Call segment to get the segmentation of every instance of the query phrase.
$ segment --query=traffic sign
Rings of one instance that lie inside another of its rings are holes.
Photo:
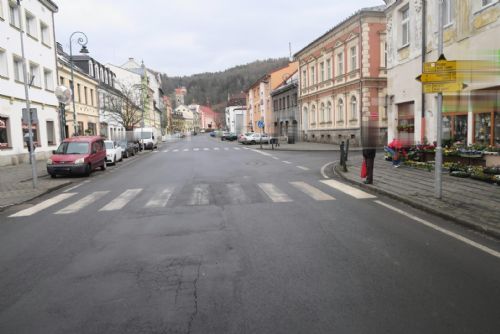
[[[259,120],[257,124],[259,128],[262,128],[260,129],[264,128],[264,124],[265,125],[263,120]]]
[[[38,123],[37,110],[36,108],[30,108],[30,110],[31,118],[28,114],[28,109],[26,108],[22,108],[22,121],[24,124],[28,124],[29,122],[30,117],[33,125],[34,124]]]
[[[457,80],[457,73],[455,72],[438,72],[434,73],[424,73],[419,76],[415,79],[423,83],[432,83],[449,82],[453,82]]]
[[[423,84],[423,90],[425,94],[434,93],[458,92],[467,87],[467,85],[463,83],[459,82],[450,82],[448,83],[429,83]]]
[[[458,70],[457,69],[457,61],[439,60],[435,62],[428,62],[424,63],[424,73],[445,72],[449,72]]]

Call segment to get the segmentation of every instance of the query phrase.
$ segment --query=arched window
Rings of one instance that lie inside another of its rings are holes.
[[[352,96],[351,99],[350,103],[351,105],[351,120],[356,120],[357,118],[357,113],[358,115],[357,108],[357,100],[355,96]]]
[[[311,113],[310,117],[311,119],[310,118],[311,125],[315,125],[316,123],[316,108],[314,104],[311,108]]]
[[[305,106],[304,105],[303,112],[303,127],[305,131],[308,127],[309,122],[308,117],[308,108]]]
[[[338,101],[337,110],[338,108],[337,121],[340,122],[344,120],[344,104],[342,99],[339,99]]]
[[[325,122],[325,104],[323,103],[321,103],[320,112],[321,113],[320,116],[320,122]]]
[[[332,109],[332,105],[330,101],[327,102],[326,115],[326,120],[327,122],[331,122],[332,118],[331,116],[333,115],[331,115]]]

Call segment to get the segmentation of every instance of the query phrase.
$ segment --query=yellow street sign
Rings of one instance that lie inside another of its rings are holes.
[[[457,67],[457,61],[453,60],[452,61],[444,60],[439,60],[435,62],[428,62],[424,63],[424,73],[445,72],[449,72],[456,71]]]
[[[450,83],[431,83],[423,84],[423,89],[424,93],[428,94],[435,93],[458,92],[467,87],[467,85],[460,82],[452,82]]]
[[[423,83],[435,83],[448,82],[452,82],[457,80],[457,76],[456,72],[438,72],[434,73],[424,73],[416,78],[417,80],[422,82]]]

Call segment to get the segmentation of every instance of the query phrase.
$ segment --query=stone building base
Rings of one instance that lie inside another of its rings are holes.
[[[6,155],[0,156],[0,166],[18,165],[21,164],[25,163],[29,163],[29,154],[27,153],[20,153],[22,154],[18,154]],[[52,154],[51,150],[50,152],[37,152],[36,155],[36,160],[39,161],[46,161]]]

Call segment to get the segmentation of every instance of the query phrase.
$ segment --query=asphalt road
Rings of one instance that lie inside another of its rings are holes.
[[[380,198],[323,178],[319,170],[325,163],[338,159],[333,152],[263,152],[201,135],[161,146],[158,152],[149,153],[104,172],[96,171],[88,181],[0,213],[0,333],[498,333],[500,328],[500,262],[498,242],[384,198]]]

